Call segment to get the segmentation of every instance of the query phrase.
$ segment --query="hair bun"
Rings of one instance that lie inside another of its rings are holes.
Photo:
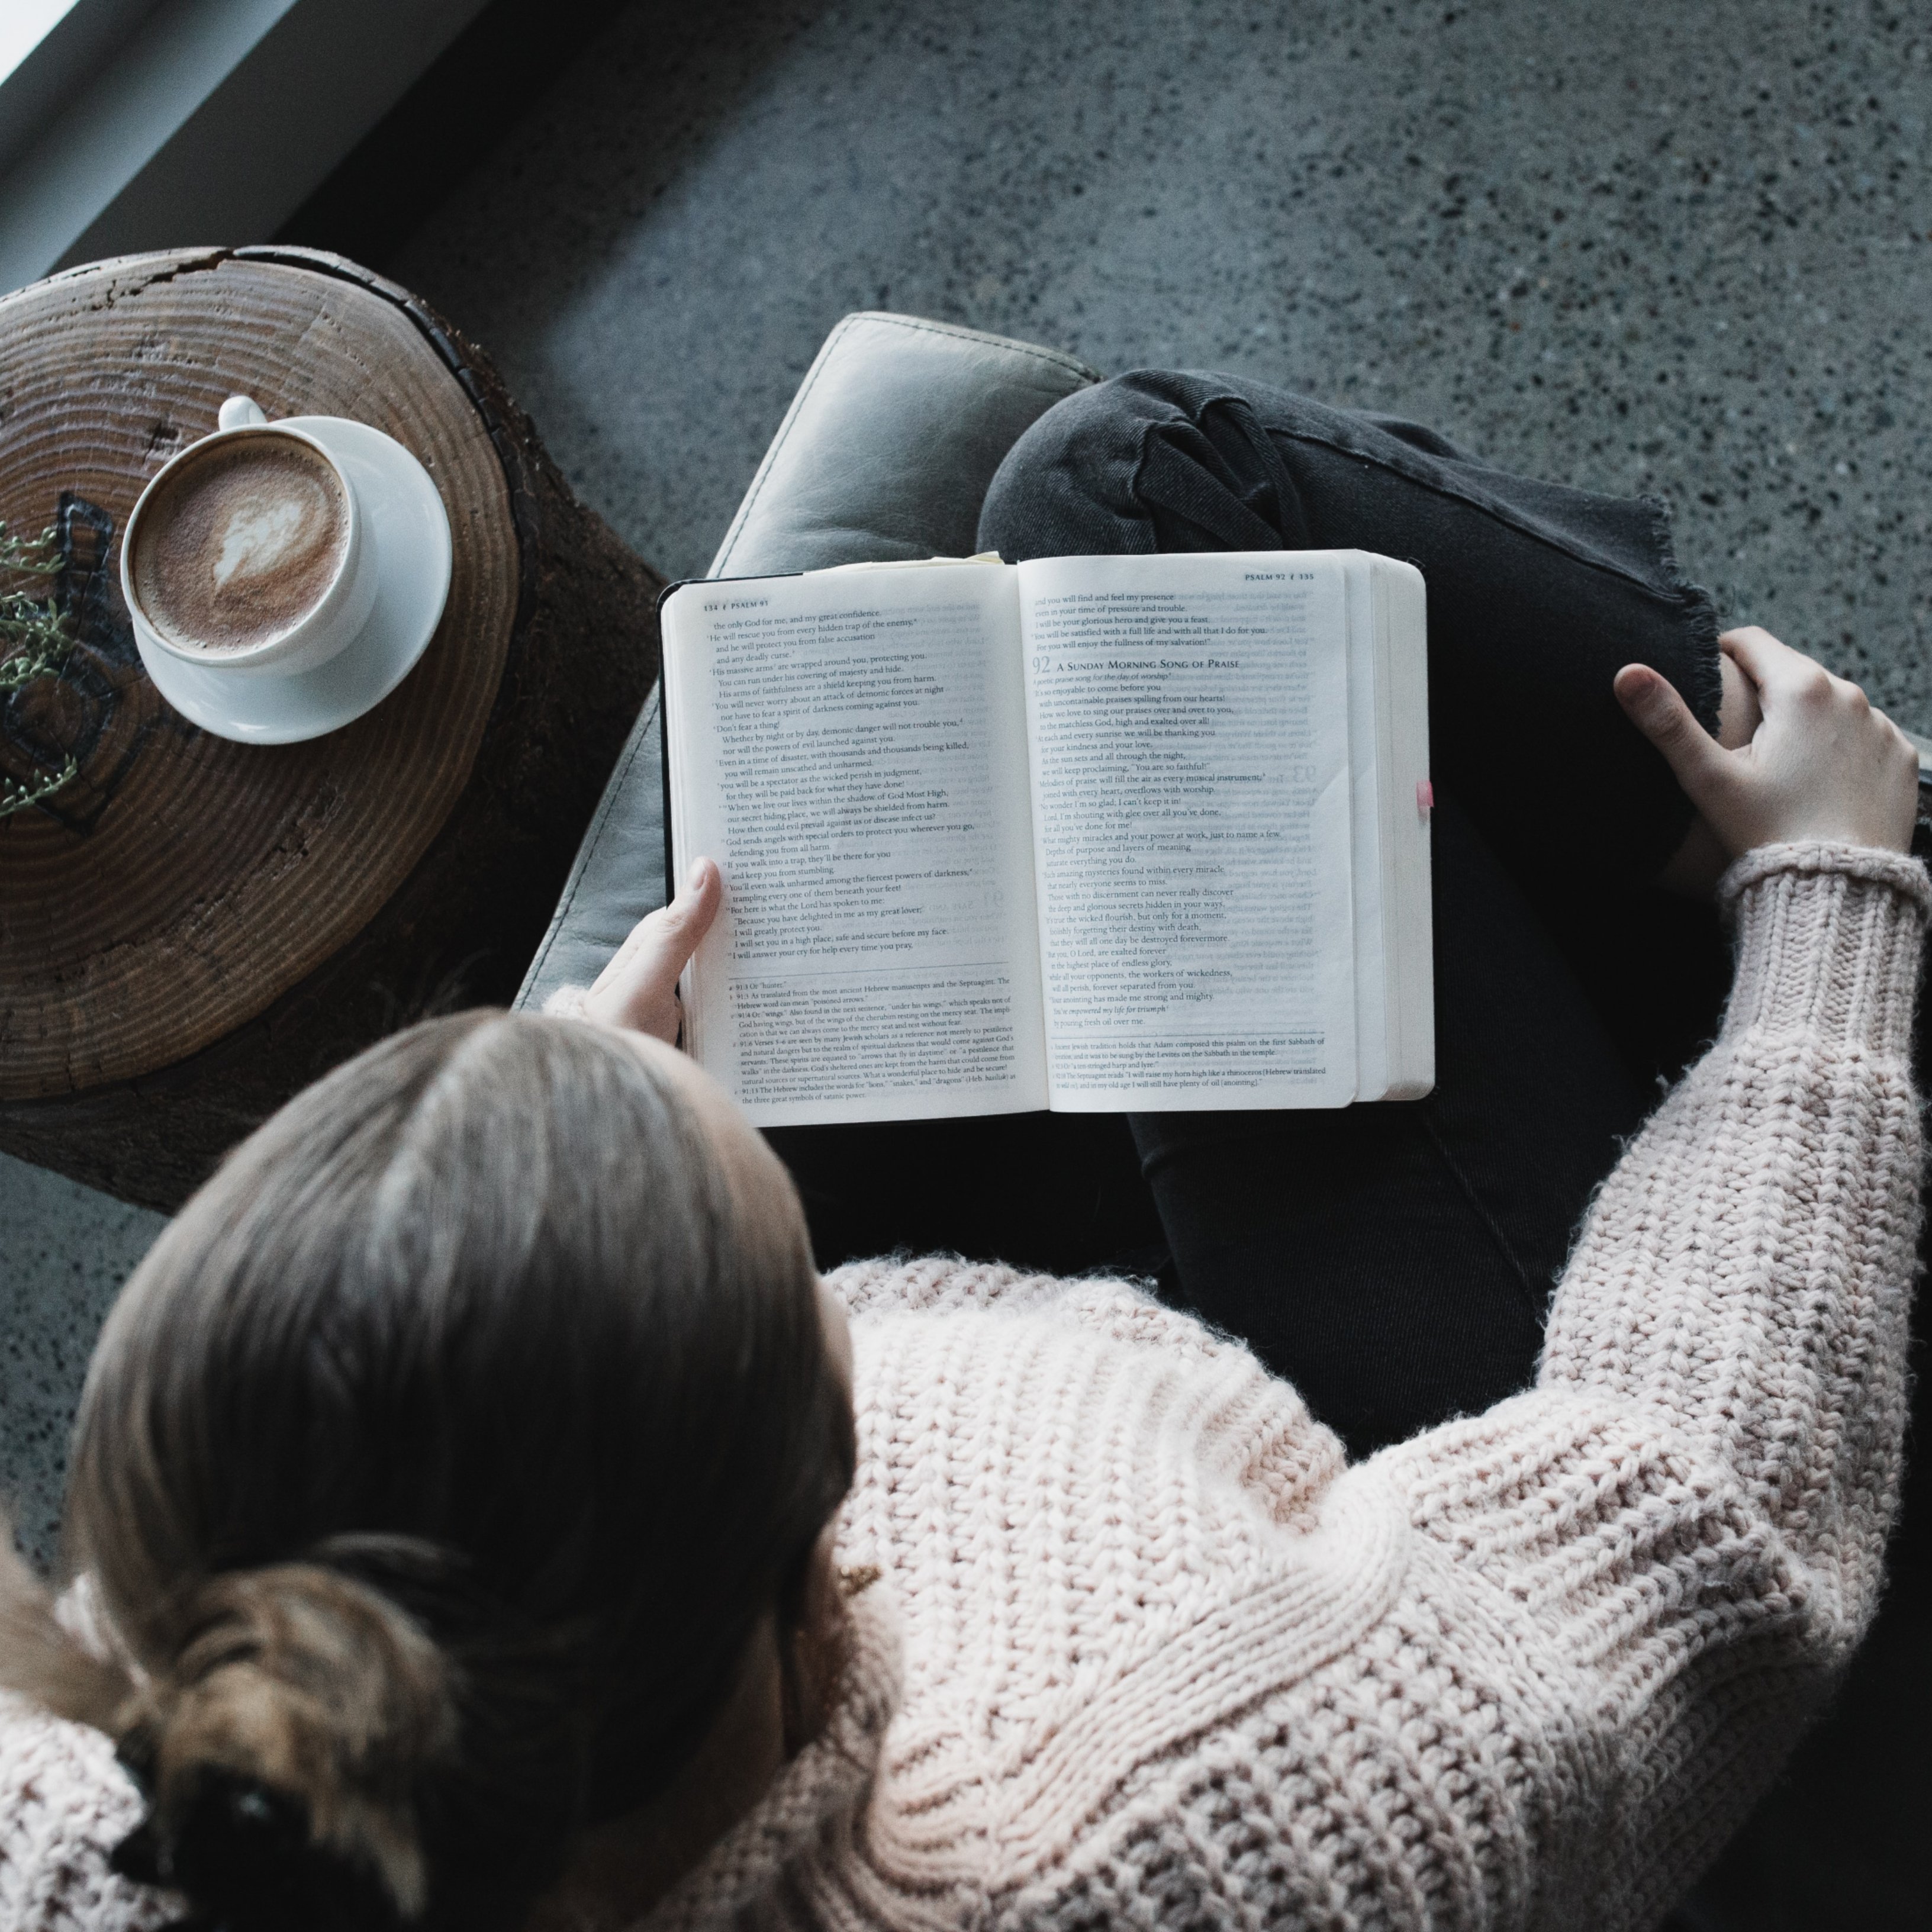
[[[150,1815],[116,1852],[116,1865],[131,1876],[184,1892],[208,1923],[239,1932],[256,1924],[288,1928],[394,1923],[419,1918],[428,1900],[427,1866],[417,1828],[416,1784],[421,1772],[451,1753],[458,1730],[451,1670],[440,1651],[400,1609],[372,1588],[317,1564],[292,1564],[217,1576],[200,1587],[190,1604],[175,1664],[151,1683],[141,1714],[122,1738],[121,1755],[149,1796]]]

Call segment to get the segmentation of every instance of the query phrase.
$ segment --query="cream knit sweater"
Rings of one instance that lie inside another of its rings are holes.
[[[1534,1388],[1349,1468],[1335,1438],[1244,1349],[1115,1281],[1060,1282],[938,1260],[849,1267],[832,1278],[854,1315],[861,1456],[840,1554],[884,1574],[854,1604],[854,1648],[832,1723],[650,1921],[652,1930],[704,1925],[1058,1928],[1108,1924],[1641,1928],[1655,1922],[1742,1819],[1830,1687],[1872,1615],[1898,1479],[1921,1143],[1906,1056],[1921,936],[1932,892],[1918,865],[1889,854],[1813,844],[1763,849],[1732,868],[1739,971],[1716,1046],[1660,1108],[1598,1196],[1558,1291]],[[100,1876],[102,1850],[133,1814],[98,1740],[19,1713],[0,1726],[0,1926],[30,1932],[137,1924],[134,1894]]]

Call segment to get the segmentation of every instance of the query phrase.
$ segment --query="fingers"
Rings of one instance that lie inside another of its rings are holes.
[[[1731,756],[1708,734],[1669,680],[1648,666],[1633,663],[1622,668],[1613,682],[1616,695],[1633,722],[1665,758],[1684,790],[1701,809],[1729,784]]]
[[[680,971],[701,943],[715,920],[722,902],[722,882],[718,866],[707,857],[695,860],[686,880],[672,902],[642,923],[647,927],[657,920],[655,936],[659,950],[676,955]]]
[[[628,979],[640,994],[669,997],[680,975],[715,920],[722,902],[722,880],[716,866],[707,858],[695,862],[682,888],[670,903],[646,916],[634,930],[618,958],[630,954]]]
[[[1720,650],[1718,660],[1720,674],[1721,697],[1715,734],[1720,746],[1729,751],[1750,744],[1762,719],[1762,705],[1758,688],[1730,652]]]
[[[1658,674],[1641,665],[1628,666],[1617,675],[1615,689],[1633,721],[1662,754],[1724,849],[1733,856],[1762,844],[1811,838],[1901,850],[1909,848],[1918,802],[1916,754],[1895,726],[1871,705],[1864,690],[1755,626],[1727,632],[1719,640],[1726,661],[1749,680],[1762,713],[1748,742],[1726,751],[1703,734],[1682,699]]]
[[[1719,641],[1728,658],[1741,664],[1756,686],[1761,704],[1767,714],[1790,708],[1791,717],[1814,726],[1821,715],[1835,704],[1854,720],[1861,720],[1875,711],[1863,688],[1854,681],[1832,673],[1810,657],[1787,646],[1760,627],[1752,626],[1725,634]]]
[[[1719,640],[1720,648],[1742,669],[1766,702],[1778,695],[1802,696],[1819,688],[1819,681],[1829,676],[1815,661],[1784,644],[1760,626],[1745,626],[1724,633]]]
[[[596,981],[585,1004],[587,1016],[646,1032],[668,1042],[675,1042],[678,1030],[676,980],[717,918],[723,899],[722,878],[714,862],[702,858],[695,862],[676,897],[639,922]]]

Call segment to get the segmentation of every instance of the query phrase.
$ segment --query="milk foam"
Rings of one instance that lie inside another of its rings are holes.
[[[285,500],[280,502],[244,503],[235,511],[222,530],[220,553],[214,562],[213,576],[217,589],[225,586],[238,571],[246,575],[262,575],[297,557],[313,513],[310,506]]]
[[[287,631],[319,604],[337,578],[347,550],[350,508],[339,477],[321,454],[294,437],[267,434],[235,436],[183,462],[142,512],[130,568],[136,596],[148,620],[172,644],[214,656],[251,648]]]

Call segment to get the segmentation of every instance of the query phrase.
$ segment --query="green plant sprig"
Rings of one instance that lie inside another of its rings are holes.
[[[62,568],[57,532],[51,526],[33,537],[19,537],[0,520],[0,700],[40,678],[58,673],[72,648],[73,638],[66,622],[34,580],[56,577]],[[41,802],[77,776],[78,763],[69,756],[59,771],[22,786],[0,774],[0,819]]]

